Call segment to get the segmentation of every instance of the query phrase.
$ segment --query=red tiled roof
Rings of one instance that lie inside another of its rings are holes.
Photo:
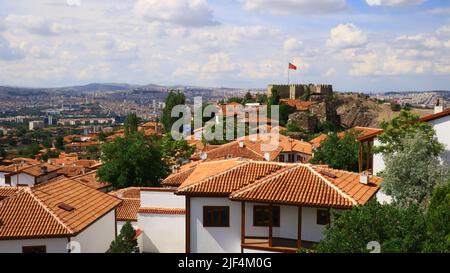
[[[87,173],[72,177],[70,178],[76,181],[84,184],[92,188],[97,190],[111,186],[111,183],[107,182],[102,182],[98,180],[97,175],[95,170],[93,171],[87,172]]]
[[[195,165],[197,164],[193,165],[188,168],[183,169],[176,173],[173,173],[166,178],[162,181],[161,185],[168,187],[177,187],[181,185],[189,176],[195,169],[197,165]]]
[[[0,202],[0,239],[21,239],[32,238],[65,237],[74,236],[82,231],[92,223],[109,212],[121,203],[120,199],[111,196],[69,179],[62,179],[52,182],[46,183],[30,188],[24,188],[15,194],[5,199]],[[62,208],[61,204],[74,208],[69,211]]]
[[[310,106],[320,103],[316,101],[305,101],[294,99],[282,99],[281,102],[286,104],[292,107],[294,107],[298,110],[309,110]]]
[[[181,215],[186,213],[185,209],[175,208],[148,208],[144,207],[139,209],[138,213],[157,214],[170,214]]]
[[[10,196],[13,195],[18,192],[21,188],[17,187],[13,187],[7,186],[5,187],[0,187],[0,200],[2,200],[2,199]]]
[[[233,167],[226,169],[215,169],[216,166],[209,166],[210,173],[206,176],[196,178],[191,176],[177,190],[177,194],[196,196],[228,196],[233,200],[237,200],[295,205],[325,207],[349,208],[356,205],[364,204],[375,195],[381,185],[381,178],[372,176],[369,185],[360,184],[360,174],[331,169],[325,166],[305,164],[289,164],[273,162],[257,162],[232,159],[228,162],[236,162]],[[197,169],[203,169],[203,164],[198,165]]]
[[[434,120],[445,117],[450,115],[450,108],[447,109],[439,113],[428,115],[420,118],[420,121],[425,122],[433,121]]]
[[[227,170],[220,172],[220,175],[209,176],[189,184],[184,183],[178,188],[177,193],[190,193],[210,195],[223,195],[227,196],[232,192],[242,187],[252,183],[264,177],[277,172],[285,168],[283,165],[266,162],[261,162],[247,161]]]
[[[119,221],[137,221],[137,216],[140,206],[140,199],[130,198],[120,198],[122,199],[122,203],[117,207],[116,212],[116,220]]]

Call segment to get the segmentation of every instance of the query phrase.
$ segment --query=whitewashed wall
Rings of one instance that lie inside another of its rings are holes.
[[[6,186],[5,181],[5,176],[4,178],[5,173],[0,173],[0,186]]]
[[[375,153],[373,159],[373,172],[376,176],[377,175],[382,171],[385,169],[385,165],[383,157],[381,153]],[[374,140],[374,147],[380,146],[380,142],[377,137]]]
[[[138,213],[138,225],[143,232],[141,236],[142,244],[141,252],[154,253],[185,253],[185,214],[166,214],[144,213]]]
[[[71,238],[71,241],[76,241],[80,243],[81,251],[83,253],[103,253],[107,251],[111,243],[115,238],[115,210],[112,210],[87,228],[76,236]]]
[[[297,239],[297,235],[298,231],[297,229],[298,223],[297,221],[298,217],[298,211],[297,207],[291,206],[280,206],[280,227],[273,227],[273,237],[285,238],[290,239]],[[266,204],[250,203],[246,202],[245,223],[245,235],[251,237],[269,237],[269,227],[254,226],[253,219],[254,205],[264,205]]]
[[[440,142],[445,145],[445,150],[443,154],[442,155],[442,159],[448,163],[450,163],[450,116],[448,116],[432,121],[428,122],[435,130],[436,131],[436,135],[439,141]]]
[[[190,228],[191,234],[191,253],[241,253],[241,202],[230,201],[228,198],[204,198],[196,197],[191,199],[191,216]],[[203,206],[230,206],[230,227],[203,227]]]
[[[11,176],[11,186],[18,186],[19,183],[21,185],[34,186],[35,180],[36,179],[32,176],[28,174],[24,173],[21,173]]]
[[[0,240],[0,253],[22,253],[22,246],[40,246],[45,245],[46,247],[47,253],[66,253],[68,252],[67,248],[68,238],[50,238],[46,239],[37,239],[15,240]]]
[[[185,197],[183,196],[175,195],[174,192],[168,191],[153,191],[141,190],[140,193],[141,207],[169,208],[185,208]]]
[[[317,208],[302,207],[302,240],[314,242],[318,242],[324,238],[323,234],[324,228],[325,230],[325,225],[318,225],[317,222]]]

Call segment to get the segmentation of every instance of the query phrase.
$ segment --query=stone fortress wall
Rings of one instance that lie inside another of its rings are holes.
[[[280,94],[281,99],[297,99],[301,97],[305,92],[306,88],[310,88],[312,96],[318,96],[325,97],[333,94],[333,89],[332,85],[326,84],[289,84],[291,85],[283,84],[270,84],[267,88],[267,95],[270,96],[272,88],[276,89]]]

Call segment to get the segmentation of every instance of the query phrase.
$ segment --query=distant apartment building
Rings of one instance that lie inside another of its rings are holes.
[[[29,130],[32,131],[43,128],[44,126],[44,121],[36,120],[34,121],[30,121],[29,124]]]
[[[114,118],[70,118],[68,119],[59,119],[57,123],[64,126],[69,126],[84,125],[103,124],[112,124],[116,123]]]

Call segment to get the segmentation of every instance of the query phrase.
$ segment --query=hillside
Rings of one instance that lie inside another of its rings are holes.
[[[400,113],[392,111],[389,103],[379,103],[376,99],[365,96],[353,94],[339,94],[334,104],[336,108],[336,112],[340,117],[342,127],[348,128],[356,126],[373,127],[379,127],[380,122],[384,120],[390,120]],[[411,111],[422,116],[434,113],[432,109],[414,109]]]

